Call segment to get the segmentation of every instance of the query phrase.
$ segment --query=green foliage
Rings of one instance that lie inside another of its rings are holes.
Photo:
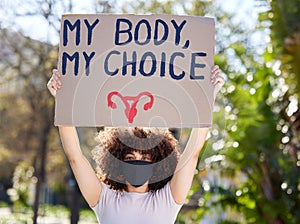
[[[20,163],[15,169],[13,177],[13,186],[12,188],[8,190],[9,195],[11,200],[14,204],[14,209],[19,210],[19,208],[29,207],[30,194],[31,192],[31,197],[33,197],[33,195],[31,191],[34,189],[34,185],[36,182],[36,177],[33,176],[34,171],[33,167],[29,166],[28,167],[28,163],[24,162],[26,163]]]
[[[271,39],[266,56],[266,60],[270,61],[273,60],[277,60],[281,61],[281,74],[289,85],[289,92],[292,94],[296,93],[299,98],[300,94],[300,63],[299,65],[300,57],[300,0],[294,0],[286,1],[276,0],[268,2],[269,1],[259,0],[268,6],[268,10],[262,13],[261,14],[259,19],[268,29],[269,27],[271,32],[270,35]]]
[[[168,0],[164,1],[154,0],[144,1],[146,0],[140,0],[138,1],[129,1],[124,4],[123,5],[122,9],[123,13],[146,14],[152,13],[155,14],[177,14],[200,15],[204,15],[207,11],[208,6],[212,5],[212,2],[208,1],[196,0],[187,0],[189,1],[183,0],[172,1]]]
[[[229,60],[221,56],[216,56],[216,61],[221,61],[220,65],[229,78],[225,94],[226,102],[226,146],[220,153],[226,156],[226,160],[216,165],[211,165],[212,169],[219,173],[226,181],[211,182],[209,191],[205,193],[207,211],[212,210],[214,206],[218,207],[220,203],[225,211],[228,207],[242,213],[246,223],[299,223],[300,218],[299,213],[300,208],[299,201],[299,169],[296,164],[298,159],[293,156],[293,144],[287,140],[294,136],[284,112],[289,102],[286,92],[282,89],[282,79],[274,67],[274,61],[280,57],[278,51],[274,51],[272,55],[266,47],[267,54],[264,58],[265,62],[256,61],[254,51],[242,43],[238,42],[230,44],[232,61],[233,57],[238,63],[241,72],[237,72],[223,65]],[[286,65],[283,60],[280,72],[285,73],[285,67],[289,67],[294,72],[296,67],[292,64]],[[272,44],[276,44],[281,36],[272,35]],[[271,28],[282,26],[282,22],[276,21]],[[262,14],[260,18],[262,23],[266,17]],[[285,21],[284,14],[280,14],[281,19]],[[289,9],[289,2],[284,2]],[[212,171],[207,171],[209,176]],[[299,17],[300,14],[294,15]]]

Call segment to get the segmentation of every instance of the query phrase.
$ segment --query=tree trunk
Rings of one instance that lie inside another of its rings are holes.
[[[262,186],[263,192],[265,196],[268,200],[274,200],[274,191],[272,182],[270,177],[270,173],[268,164],[267,164],[266,161],[262,162],[263,177]],[[263,205],[262,203],[261,207],[261,211],[262,211],[264,216],[269,224],[284,224],[284,221],[279,217],[278,216],[274,218],[272,217],[268,214],[262,209]]]
[[[48,122],[48,120],[44,118],[42,122],[43,128],[40,133],[38,141],[39,141],[37,157],[35,163],[37,181],[36,185],[35,198],[33,208],[33,224],[37,224],[38,212],[39,208],[40,196],[42,187],[45,180],[46,173],[45,169],[47,149],[47,143],[48,137],[50,130],[50,122]]]
[[[80,205],[81,193],[72,170],[70,166],[69,167],[68,186],[70,198],[69,199],[69,204],[71,216],[70,217],[70,223],[73,224],[77,224],[79,220],[79,213]],[[80,143],[81,142],[83,138],[83,131],[81,128],[77,128],[77,130]]]
[[[73,183],[70,190],[71,192],[70,191],[71,196],[70,201],[70,209],[71,213],[70,222],[72,224],[77,224],[79,220],[79,215],[80,201],[81,195],[79,189],[79,188],[75,179],[75,178],[72,180],[71,180]]]

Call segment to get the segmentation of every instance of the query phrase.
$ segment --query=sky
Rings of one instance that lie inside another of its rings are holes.
[[[59,44],[59,38],[56,31],[49,29],[46,22],[43,18],[31,16],[15,18],[11,9],[16,7],[27,2],[33,2],[32,7],[36,6],[37,1],[27,0],[17,0],[13,1],[9,0],[0,0],[0,16],[2,23],[2,27],[8,27],[14,30],[21,30],[25,35],[35,39],[53,44]],[[234,20],[238,22],[242,21],[245,26],[254,27],[257,20],[258,11],[254,6],[254,0],[215,0],[216,4],[220,4],[224,10],[230,13],[234,14]],[[93,13],[93,7],[92,0],[84,0],[86,1],[79,0],[75,0],[73,13]],[[30,4],[26,4],[30,6],[22,9],[22,7],[16,9],[21,13],[27,13],[31,11]],[[10,25],[14,23],[16,25],[13,27]],[[116,1],[121,4],[122,1]]]

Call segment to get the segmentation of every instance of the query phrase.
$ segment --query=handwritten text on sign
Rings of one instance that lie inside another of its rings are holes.
[[[199,17],[160,15],[149,15],[145,16],[129,15],[64,15],[62,20],[60,49],[58,66],[63,76],[63,90],[59,93],[56,105],[56,124],[69,124],[85,126],[110,125],[179,126],[209,126],[211,122],[212,87],[209,82],[210,70],[213,63],[214,39],[214,19]],[[153,96],[151,107],[137,115],[139,109],[138,102],[134,96],[140,96],[141,100],[147,101],[146,96]],[[125,112],[119,113],[122,109],[121,103],[109,104],[108,100],[118,101],[117,97],[123,101]],[[171,116],[170,110],[175,111]]]

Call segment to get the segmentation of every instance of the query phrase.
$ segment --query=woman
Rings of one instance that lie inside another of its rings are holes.
[[[199,154],[203,146],[208,132],[208,128],[193,128],[190,137],[183,154],[179,156],[176,141],[169,131],[165,129],[149,128],[106,128],[99,133],[100,146],[91,152],[99,170],[98,176],[83,154],[81,150],[75,127],[59,126],[59,131],[64,149],[82,194],[87,202],[97,215],[99,223],[108,224],[118,224],[122,223],[135,224],[170,224],[175,222],[176,217],[186,198],[191,186]],[[62,87],[60,79],[61,75],[57,70],[53,70],[53,74],[47,85],[48,89],[54,97]],[[224,84],[224,80],[221,76],[219,66],[213,66],[211,74],[211,81],[217,91]]]

